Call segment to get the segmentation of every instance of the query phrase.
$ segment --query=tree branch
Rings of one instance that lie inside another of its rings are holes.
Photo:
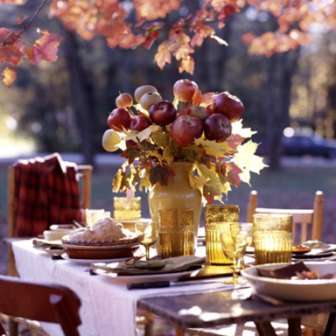
[[[21,28],[17,31],[15,32],[11,31],[4,37],[2,41],[0,41],[0,46],[3,46],[7,44],[13,44],[13,38],[15,42],[25,31],[29,30],[36,18],[38,17],[42,10],[49,1],[50,0],[42,0],[41,2],[32,15],[24,20],[20,25]]]

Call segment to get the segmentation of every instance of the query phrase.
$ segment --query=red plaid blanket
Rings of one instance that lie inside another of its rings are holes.
[[[72,223],[73,220],[80,220],[80,214],[79,187],[76,175],[77,168],[75,164],[62,161],[61,157],[57,153],[50,156],[28,160],[20,160],[14,165],[15,183],[15,191],[14,198],[15,202],[14,215],[14,230],[15,236],[36,236],[40,234],[52,224],[63,224]]]

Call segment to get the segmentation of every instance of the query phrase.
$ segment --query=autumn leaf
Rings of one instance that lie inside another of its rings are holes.
[[[195,140],[195,144],[203,147],[206,153],[206,154],[217,157],[223,157],[233,152],[230,146],[225,142],[218,142],[207,140],[203,138],[200,138]]]
[[[179,8],[181,4],[181,0],[157,0],[153,1],[143,0],[133,0],[136,12],[137,18],[140,20],[147,20],[149,21],[157,19],[166,17],[169,13]]]
[[[159,46],[154,58],[155,62],[159,67],[161,69],[163,69],[166,64],[170,64],[171,62],[171,53],[170,48],[171,50],[171,43],[168,41],[163,41]]]
[[[245,138],[238,134],[231,134],[225,141],[232,149],[236,149],[240,144],[242,144],[245,139]]]
[[[160,130],[161,130],[161,127],[157,125],[150,125],[150,126],[139,132],[135,131],[132,131],[126,134],[126,140],[132,140],[137,142],[141,142],[150,138],[151,134]]]
[[[34,45],[26,50],[26,54],[29,60],[34,64],[39,64],[43,60],[50,62],[56,62],[57,58],[58,49],[60,44],[60,38],[56,35],[50,33],[46,31],[41,32],[42,36],[39,39],[35,41]]]
[[[261,170],[268,166],[263,162],[263,158],[255,155],[258,145],[251,140],[237,147],[237,152],[234,156],[232,161],[237,167],[241,169],[241,173],[239,174],[240,180],[248,184],[250,183],[250,174],[251,172],[259,174]]]
[[[225,166],[227,166],[228,172],[227,177],[230,184],[236,187],[239,187],[241,182],[240,177],[240,173],[241,175],[242,171],[238,166],[233,163],[229,163]]]
[[[14,69],[10,67],[7,67],[3,70],[2,75],[2,80],[3,84],[7,86],[8,87],[12,85],[16,79],[16,71]]]
[[[20,62],[23,55],[22,50],[23,50],[23,46],[20,40],[20,36],[14,31],[10,30],[6,28],[0,28],[0,63],[8,63],[14,65],[18,65]]]
[[[232,123],[232,134],[235,135],[239,135],[244,138],[246,139],[250,138],[255,134],[258,132],[254,131],[250,128],[244,128],[243,125],[243,121],[241,120],[237,121]]]

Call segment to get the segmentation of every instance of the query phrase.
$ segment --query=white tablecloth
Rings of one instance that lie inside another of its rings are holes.
[[[27,280],[38,282],[51,282],[67,286],[73,290],[80,297],[82,304],[80,312],[82,323],[79,330],[81,336],[108,336],[112,335],[135,336],[136,334],[135,322],[137,301],[144,296],[165,295],[187,292],[187,293],[214,289],[224,286],[219,282],[215,283],[200,284],[178,287],[153,289],[139,290],[129,290],[123,285],[112,283],[112,281],[104,279],[99,276],[91,276],[88,271],[88,266],[75,264],[66,260],[52,260],[47,254],[34,248],[32,244],[31,240],[20,241],[14,242],[12,246],[15,257],[17,269],[21,278]],[[63,335],[58,326],[47,324],[45,328],[51,336]]]

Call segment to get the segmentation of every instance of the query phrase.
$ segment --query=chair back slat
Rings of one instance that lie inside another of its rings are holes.
[[[21,281],[16,278],[5,276],[0,276],[0,312],[7,315],[36,321],[56,323],[60,324],[65,334],[71,336],[80,336],[77,329],[81,322],[79,316],[80,300],[74,292],[68,288],[62,286],[50,284],[39,284]]]
[[[293,216],[293,232],[295,237],[297,232],[300,231],[300,242],[310,239],[316,239],[320,240],[322,237],[323,221],[324,201],[323,194],[320,190],[316,192],[314,201],[314,205],[313,209],[287,209],[265,208],[257,208],[258,199],[257,198],[258,193],[256,191],[252,191],[250,195],[248,206],[247,215],[247,221],[253,222],[253,214],[256,213],[283,214],[288,214]]]
[[[93,168],[91,165],[79,165],[78,167],[78,171],[82,178],[82,193],[81,206],[84,210],[90,208],[91,202],[91,189],[92,181],[91,183],[92,178],[92,174]]]
[[[320,240],[322,239],[323,231],[324,211],[324,196],[322,191],[317,191],[315,196],[314,205],[313,225],[312,230],[312,239]]]
[[[15,194],[14,196],[15,190],[15,180],[14,169],[13,167],[9,167],[8,172],[8,184],[7,189],[8,215],[7,214],[8,220],[8,233],[9,237],[13,237],[14,233],[14,226],[15,218],[14,220],[15,208],[14,210],[15,204]]]

